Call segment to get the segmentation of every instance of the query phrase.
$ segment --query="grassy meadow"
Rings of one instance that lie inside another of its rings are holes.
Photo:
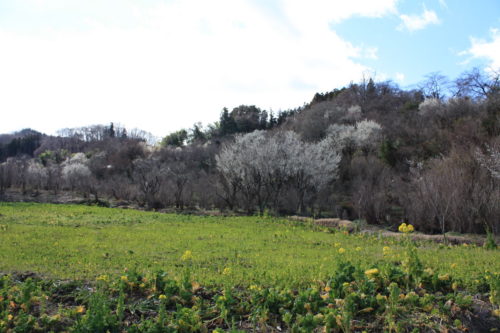
[[[2,203],[0,207],[0,224],[5,226],[0,233],[0,271],[31,271],[56,278],[83,279],[94,279],[101,274],[120,275],[126,268],[146,272],[162,269],[179,278],[188,267],[192,276],[204,284],[230,283],[244,286],[253,284],[297,286],[324,279],[331,274],[340,259],[347,259],[368,269],[377,263],[393,261],[401,251],[400,242],[390,239],[378,239],[372,236],[348,235],[281,219],[257,217],[219,217],[178,215],[84,206],[19,203]],[[486,271],[500,271],[500,252],[461,246],[445,247],[430,242],[420,245],[419,254],[425,266],[444,274],[448,272],[472,287],[475,280]],[[191,260],[181,260],[186,250],[191,252]],[[391,248],[384,256],[383,247]]]
[[[80,332],[124,330],[137,332],[176,331],[205,331],[209,329],[244,329],[243,321],[252,327],[286,327],[292,331],[313,331],[317,329],[342,331],[386,329],[403,332],[405,327],[422,327],[439,330],[443,327],[465,328],[462,318],[445,306],[452,300],[461,309],[472,309],[472,294],[479,293],[490,300],[490,310],[498,312],[498,299],[500,292],[500,251],[473,246],[446,246],[433,243],[418,243],[338,231],[272,217],[223,217],[180,215],[86,206],[19,203],[0,203],[0,298],[0,332],[26,326],[26,331],[67,329]],[[42,282],[17,281],[11,277],[31,271],[45,281],[74,281],[75,285],[101,286],[102,300],[88,294],[82,295],[81,288],[73,287],[68,293],[75,293],[70,304],[62,305],[58,297],[53,299],[59,310],[40,304],[39,297],[58,293]],[[409,318],[402,313],[417,309],[424,314],[417,318]],[[151,312],[133,312],[139,303]],[[26,298],[26,283],[36,285],[30,289],[31,296]],[[23,311],[14,304],[28,304]],[[17,293],[21,299],[14,302]]]

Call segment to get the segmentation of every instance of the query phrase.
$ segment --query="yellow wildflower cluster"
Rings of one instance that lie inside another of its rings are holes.
[[[159,294],[159,299],[162,300],[166,300],[167,298],[167,296],[163,294],[161,294],[160,296]]]
[[[181,257],[182,262],[183,261],[187,261],[192,259],[193,258],[192,251],[188,250],[187,249]]]
[[[222,273],[223,275],[227,275],[231,274],[231,268],[227,267],[225,268],[224,269]]]
[[[379,269],[375,268],[371,268],[373,269],[369,269],[365,271],[365,275],[369,278],[371,279],[376,277],[380,272]]]
[[[399,231],[403,233],[410,233],[414,231],[414,227],[410,224],[402,223],[398,228]]]
[[[342,254],[346,252],[347,251],[343,248],[339,248],[338,251],[339,254]]]
[[[391,254],[391,248],[388,246],[384,246],[383,249],[383,255],[386,256],[387,256]]]
[[[450,280],[450,278],[449,274],[446,274],[442,275],[438,275],[438,279],[442,281],[446,281]]]
[[[97,277],[97,281],[101,281],[108,282],[109,280],[109,276],[107,275],[101,275]]]

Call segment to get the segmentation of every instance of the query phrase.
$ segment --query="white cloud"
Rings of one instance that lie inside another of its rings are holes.
[[[378,58],[378,48],[376,47],[365,47],[363,51],[363,57],[367,59],[377,60]]]
[[[447,9],[448,9],[448,6],[445,0],[439,0],[439,3],[442,8]]]
[[[459,54],[461,55],[465,55],[471,58],[477,58],[486,59],[489,63],[490,68],[494,70],[500,70],[500,31],[497,29],[490,29],[491,40],[487,40],[474,38],[471,38],[471,47],[467,50]],[[468,62],[470,59],[465,61]]]
[[[401,84],[403,83],[405,79],[405,75],[402,73],[397,72],[395,75],[395,78],[397,82]]]
[[[423,13],[420,15],[407,15],[403,14],[399,16],[402,21],[402,23],[398,26],[398,30],[407,30],[411,32],[423,29],[429,25],[434,24],[439,24],[440,20],[435,12],[431,10],[428,10],[424,7]]]
[[[214,122],[223,106],[233,107],[242,104],[255,104],[263,108],[279,109],[300,106],[317,91],[326,91],[360,77],[367,68],[356,61],[361,57],[376,57],[376,48],[356,47],[341,38],[328,25],[355,16],[378,17],[395,11],[395,0],[321,1],[305,2],[297,0],[283,1],[280,12],[270,15],[249,0],[175,0],[148,6],[138,2],[124,1],[116,20],[108,20],[117,8],[106,2],[107,6],[99,9],[99,16],[93,15],[98,2],[91,0],[88,7],[82,1],[77,14],[84,27],[38,27],[34,33],[5,28],[0,29],[0,90],[2,94],[0,109],[11,116],[0,123],[0,133],[30,126],[50,133],[60,128],[115,121],[130,127],[139,127],[160,136],[198,121]],[[52,15],[65,14],[65,2],[59,0],[57,9],[49,8]],[[38,3],[40,12],[46,10],[46,0],[25,0]],[[120,15],[134,21],[122,20]]]

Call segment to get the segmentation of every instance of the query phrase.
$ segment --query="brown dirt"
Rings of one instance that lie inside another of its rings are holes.
[[[382,227],[370,225],[360,226],[353,222],[348,220],[344,220],[337,218],[314,219],[309,217],[295,216],[291,216],[287,219],[294,221],[298,221],[308,223],[312,223],[319,226],[337,229],[350,232],[353,232],[358,229],[361,233],[373,235],[378,235],[382,237],[387,237],[400,238],[404,234],[384,229]],[[419,241],[431,241],[439,243],[454,244],[473,244],[481,246],[485,243],[485,236],[476,234],[456,235],[446,235],[446,238],[442,235],[433,235],[416,232],[411,234],[411,239]],[[496,237],[497,244],[500,243],[500,237]]]

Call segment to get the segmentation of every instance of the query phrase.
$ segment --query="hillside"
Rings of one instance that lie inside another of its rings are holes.
[[[9,187],[27,195],[35,196],[42,190],[54,192],[72,191],[105,205],[109,199],[138,204],[148,209],[173,208],[179,211],[216,210],[250,214],[294,215],[361,219],[370,224],[396,226],[402,221],[410,222],[424,232],[499,233],[500,197],[499,174],[500,148],[500,99],[497,78],[476,69],[461,75],[451,88],[444,89],[431,79],[418,89],[404,90],[390,82],[375,82],[371,79],[326,93],[317,93],[310,103],[296,109],[273,113],[254,106],[241,106],[221,112],[219,121],[206,127],[196,123],[190,130],[182,129],[165,136],[158,145],[151,146],[151,136],[145,131],[126,129],[117,125],[99,125],[63,130],[58,137],[33,133],[7,141],[8,135],[0,146],[3,162],[0,166],[0,193]]]

